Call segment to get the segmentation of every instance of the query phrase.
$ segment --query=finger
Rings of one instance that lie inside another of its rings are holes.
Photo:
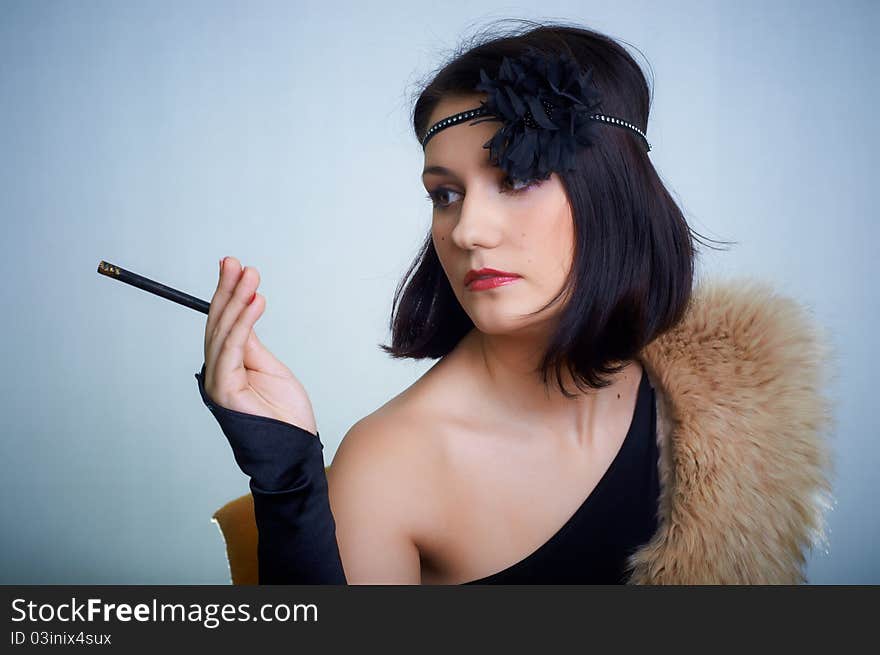
[[[256,371],[275,376],[286,376],[290,374],[289,370],[263,345],[252,327],[245,344],[244,357],[243,361],[246,369]],[[261,302],[263,306],[255,320],[259,320],[265,308],[266,300],[259,292],[254,302]]]
[[[234,270],[224,277],[221,283],[219,293],[221,297],[220,303],[221,307],[210,335],[208,346],[208,356],[215,358],[242,310],[250,303],[260,282],[259,272],[253,267],[246,266],[236,275]]]
[[[249,333],[265,307],[264,297],[255,293],[253,301],[244,307],[237,318],[236,322],[232,325],[217,356],[215,369],[219,377],[229,380],[237,369],[244,369],[245,351]],[[240,389],[227,389],[226,392],[231,393]]]
[[[208,317],[206,323],[204,349],[207,365],[208,363],[209,344],[214,330],[224,309],[234,290],[240,278],[242,271],[240,261],[233,257],[226,257],[221,266],[219,274],[217,287],[210,303]]]
[[[214,328],[208,347],[208,356],[213,360],[217,359],[221,351],[230,346],[242,354],[242,359],[230,368],[228,362],[223,370],[228,372],[243,365],[243,351],[247,333],[237,337],[238,342],[226,345],[231,330],[242,312],[249,304],[255,293],[260,281],[259,273],[255,268],[247,266],[242,270],[241,275]],[[219,372],[215,368],[215,373]]]

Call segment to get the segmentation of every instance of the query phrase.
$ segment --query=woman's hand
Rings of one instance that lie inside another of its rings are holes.
[[[260,281],[258,270],[249,266],[242,269],[238,260],[229,256],[222,261],[218,285],[211,301],[205,330],[204,353],[205,368],[204,389],[215,404],[235,411],[277,419],[317,434],[316,423],[311,404],[305,389],[289,369],[282,363],[259,341],[253,327],[265,308],[265,297],[255,292]]]

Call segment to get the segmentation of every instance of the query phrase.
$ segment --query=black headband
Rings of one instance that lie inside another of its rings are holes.
[[[601,103],[600,94],[591,80],[592,69],[584,71],[567,53],[545,54],[530,47],[517,58],[503,58],[497,78],[493,79],[482,69],[475,90],[486,92],[489,97],[478,106],[436,121],[426,132],[421,142],[423,149],[431,138],[442,130],[473,118],[472,125],[489,120],[502,121],[498,131],[482,147],[490,149],[490,159],[516,180],[546,179],[551,171],[573,170],[577,148],[591,145],[597,140],[591,125],[602,123],[628,129],[640,136],[649,152],[651,147],[643,131],[631,122],[596,111]]]

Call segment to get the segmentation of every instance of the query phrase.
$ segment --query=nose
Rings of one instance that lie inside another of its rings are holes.
[[[472,249],[476,246],[491,247],[496,246],[501,234],[502,216],[501,206],[491,188],[482,186],[476,188],[469,189],[462,201],[458,219],[450,236],[454,243],[459,247],[466,250]]]

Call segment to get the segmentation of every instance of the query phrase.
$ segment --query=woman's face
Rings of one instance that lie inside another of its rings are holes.
[[[489,150],[482,147],[501,125],[493,120],[471,126],[467,120],[438,132],[426,145],[424,185],[433,201],[432,230],[433,244],[456,297],[477,328],[485,334],[505,334],[545,324],[560,312],[565,296],[542,313],[529,317],[524,315],[545,305],[561,290],[572,263],[574,238],[573,216],[561,181],[555,172],[545,181],[512,180],[499,168],[489,164]],[[485,267],[519,275],[515,282],[479,291],[465,285],[465,276],[471,270]],[[447,116],[478,106],[484,94],[441,99],[429,120],[429,126]]]

